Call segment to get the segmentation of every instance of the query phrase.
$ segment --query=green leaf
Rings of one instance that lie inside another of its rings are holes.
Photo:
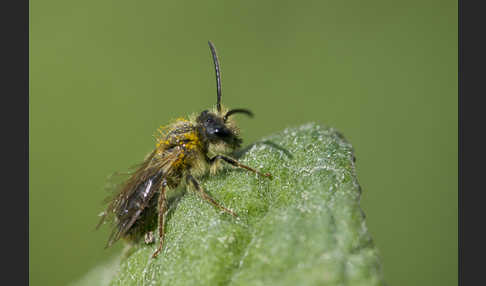
[[[333,128],[325,128],[313,123],[296,128],[290,128],[262,140],[247,148],[240,159],[242,163],[273,174],[273,180],[259,177],[242,169],[228,167],[216,175],[200,179],[204,189],[219,202],[239,215],[237,219],[220,211],[189,190],[172,203],[166,226],[165,250],[155,259],[150,258],[157,245],[141,244],[135,247],[129,255],[121,260],[119,270],[111,272],[111,285],[384,285],[379,258],[366,226],[363,213],[359,205],[360,189],[356,176],[352,146]],[[103,270],[95,270],[83,281],[90,281],[89,276],[100,281]],[[79,285],[88,285],[80,281]]]

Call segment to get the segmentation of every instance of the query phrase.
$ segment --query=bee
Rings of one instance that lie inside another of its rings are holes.
[[[220,67],[215,47],[212,42],[208,41],[216,76],[217,98],[216,107],[210,110],[205,110],[198,114],[191,115],[186,118],[179,118],[168,125],[160,128],[157,136],[155,149],[147,155],[144,161],[128,174],[128,179],[119,185],[113,196],[109,198],[108,206],[101,216],[97,228],[107,220],[111,220],[113,228],[105,248],[110,246],[121,238],[131,241],[138,241],[144,235],[146,242],[152,241],[152,232],[158,225],[159,235],[159,245],[151,257],[156,258],[162,249],[164,241],[164,230],[168,205],[166,193],[170,189],[174,189],[180,186],[192,186],[197,193],[206,201],[228,214],[237,217],[235,213],[220,204],[205,192],[198,180],[202,176],[208,173],[213,174],[221,168],[220,162],[226,162],[233,166],[245,169],[266,178],[272,179],[272,174],[264,173],[241,163],[229,156],[241,146],[240,131],[232,117],[234,114],[241,113],[252,117],[253,113],[246,109],[227,109],[221,105],[221,76]]]

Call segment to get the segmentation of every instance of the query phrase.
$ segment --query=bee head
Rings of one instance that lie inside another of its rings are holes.
[[[225,143],[233,149],[240,147],[242,141],[239,137],[238,130],[233,124],[228,124],[226,121],[224,116],[220,116],[207,110],[205,110],[197,117],[196,121],[200,127],[200,131],[203,133],[210,143],[214,144],[221,143]]]

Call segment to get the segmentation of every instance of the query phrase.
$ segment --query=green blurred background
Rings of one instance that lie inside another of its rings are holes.
[[[79,278],[93,267],[109,259],[121,250],[121,243],[108,250],[103,250],[109,230],[93,231],[103,207],[101,203],[106,194],[103,188],[107,175],[137,163],[154,147],[153,135],[158,126],[174,118],[210,107],[215,103],[215,78],[207,40],[212,40],[217,47],[222,65],[223,102],[230,107],[249,108],[256,113],[255,119],[238,116],[244,139],[248,143],[289,126],[315,121],[338,128],[353,145],[356,151],[358,178],[363,190],[361,202],[367,217],[367,225],[381,254],[385,278],[389,285],[456,285],[458,276],[457,220],[458,170],[457,56],[458,20],[457,1],[408,0],[404,1],[133,1],[95,0],[75,1],[47,0],[30,2],[30,203],[29,272],[31,285],[64,285]]]

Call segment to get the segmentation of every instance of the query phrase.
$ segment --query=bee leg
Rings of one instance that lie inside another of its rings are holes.
[[[236,167],[243,168],[257,174],[261,176],[268,177],[269,179],[273,179],[272,175],[269,173],[262,173],[257,170],[243,164],[234,159],[231,158],[223,155],[216,155],[216,156],[212,158],[209,160],[210,164],[213,164],[217,159],[221,159],[232,165]]]
[[[145,233],[144,237],[144,241],[146,244],[150,244],[154,242],[155,241],[153,231],[148,231],[150,232]]]
[[[161,189],[160,194],[158,200],[158,217],[159,239],[159,245],[156,251],[153,253],[152,258],[156,258],[160,252],[161,252],[164,240],[164,236],[165,220],[165,213],[167,209],[166,190],[167,185],[167,181],[164,179],[161,185]]]
[[[213,205],[226,212],[230,214],[235,217],[237,217],[237,215],[232,211],[222,206],[218,203],[203,190],[196,179],[191,175],[190,174],[186,176],[186,180],[189,182],[191,182],[196,189],[201,195],[203,199],[204,199]]]

